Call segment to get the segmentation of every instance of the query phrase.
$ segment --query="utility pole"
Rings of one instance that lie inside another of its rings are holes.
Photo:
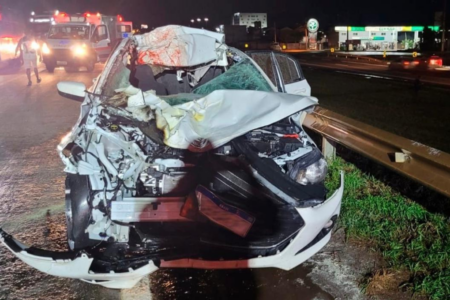
[[[442,20],[443,18],[442,27],[442,34],[441,51],[443,52],[445,51],[446,39],[446,18],[447,4],[447,0],[443,0],[443,7],[444,5],[443,11],[443,15]]]
[[[349,52],[349,27],[347,24],[347,34],[346,47],[346,51]]]

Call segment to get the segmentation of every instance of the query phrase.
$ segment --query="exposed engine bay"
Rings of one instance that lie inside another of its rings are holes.
[[[119,116],[117,108],[100,105],[100,114],[95,117],[97,124],[94,130],[81,130],[76,140],[64,149],[65,158],[77,166],[77,174],[87,176],[81,184],[69,174],[67,188],[67,216],[69,224],[76,222],[76,226],[69,226],[69,243],[74,250],[95,246],[102,241],[124,243],[130,242],[131,231],[137,231],[142,243],[150,239],[138,231],[144,227],[162,226],[157,223],[197,222],[198,213],[192,217],[179,215],[188,199],[200,184],[220,196],[223,202],[259,214],[258,207],[253,211],[249,208],[257,203],[264,212],[268,203],[287,210],[292,207],[291,213],[295,213],[294,207],[307,207],[322,203],[325,199],[325,190],[323,183],[326,172],[326,164],[320,152],[297,123],[291,118],[252,131],[218,148],[205,152],[193,152],[183,149],[174,149],[162,143],[162,134],[153,121],[145,123]],[[84,188],[90,192],[85,201],[72,201]],[[271,185],[279,188],[278,195],[270,190]],[[298,231],[299,224],[294,224],[291,234]],[[90,208],[81,213],[79,205]],[[195,235],[201,235],[201,230],[195,229]],[[174,224],[185,228],[187,224]],[[143,132],[152,132],[149,136]]]

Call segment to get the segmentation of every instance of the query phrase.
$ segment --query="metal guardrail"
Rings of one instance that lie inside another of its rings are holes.
[[[370,62],[378,63],[383,64],[387,64],[387,61],[385,60],[375,58],[368,56],[357,55],[349,53],[345,53],[335,52],[333,53],[328,53],[328,57],[342,58],[360,60],[364,60]]]
[[[303,125],[323,136],[323,151],[325,156],[330,157],[334,157],[335,153],[335,143],[340,144],[392,169],[450,198],[450,155],[441,151],[379,129],[363,123],[343,116],[319,107],[316,107],[314,111],[306,116]]]

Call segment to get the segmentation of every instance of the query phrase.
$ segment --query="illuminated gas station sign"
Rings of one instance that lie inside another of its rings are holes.
[[[369,26],[365,27],[345,26],[336,26],[335,31],[353,31],[386,32],[414,32],[423,31],[425,27],[423,26]],[[428,26],[428,28],[436,32],[439,31],[440,27],[438,26]]]

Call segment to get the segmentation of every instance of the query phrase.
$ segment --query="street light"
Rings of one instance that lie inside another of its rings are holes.
[[[209,21],[209,18],[204,18],[204,21],[207,22]]]
[[[201,22],[201,18],[197,18],[197,22]]]
[[[191,19],[191,23],[195,23],[195,20],[193,19]]]

